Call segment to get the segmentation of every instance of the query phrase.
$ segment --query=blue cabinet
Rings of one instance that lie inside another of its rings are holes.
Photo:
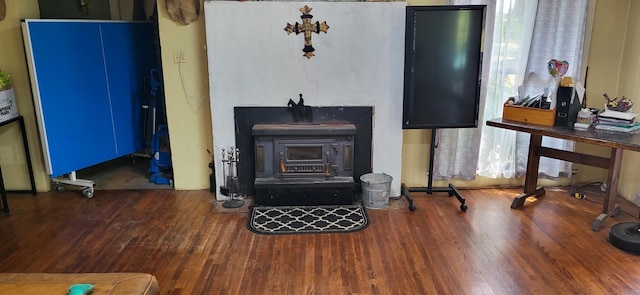
[[[31,77],[37,118],[48,173],[55,177],[139,151],[144,149],[143,127],[144,77],[157,67],[153,24],[145,22],[52,20],[24,20],[23,32]]]

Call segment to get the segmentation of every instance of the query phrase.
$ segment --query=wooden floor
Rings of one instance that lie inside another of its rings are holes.
[[[135,156],[124,156],[77,171],[77,178],[95,181],[95,190],[105,190],[144,189],[174,189],[170,184],[159,184],[150,182],[150,158]],[[170,179],[170,175],[160,174]],[[66,187],[73,189],[70,185]]]
[[[97,191],[92,199],[86,199],[77,191],[53,192],[34,195],[13,194],[9,196],[11,211],[8,215],[0,213],[0,272],[149,272],[157,277],[163,294],[640,294],[640,257],[619,250],[607,242],[608,230],[614,224],[636,220],[624,214],[608,220],[599,232],[591,232],[592,222],[602,209],[599,204],[573,198],[565,191],[548,189],[546,195],[535,201],[528,201],[522,209],[510,209],[511,200],[520,190],[461,190],[469,206],[468,212],[461,212],[456,199],[440,193],[432,195],[414,193],[417,211],[412,212],[394,202],[395,209],[367,210],[371,223],[365,230],[346,234],[292,235],[277,236],[257,235],[246,229],[246,208],[227,213],[208,191],[157,190]]]

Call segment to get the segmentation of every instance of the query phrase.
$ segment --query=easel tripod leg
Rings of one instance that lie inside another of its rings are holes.
[[[453,184],[449,184],[449,196],[455,196],[458,200],[461,203],[460,208],[462,211],[466,211],[468,209],[465,198],[463,198],[461,194]]]
[[[405,197],[409,203],[409,209],[410,211],[414,211],[417,209],[411,196],[411,194],[409,190],[405,185],[404,183],[402,184],[401,185],[401,195]]]

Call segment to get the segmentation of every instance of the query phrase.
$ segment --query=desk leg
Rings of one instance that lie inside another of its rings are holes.
[[[621,210],[619,205],[615,203],[612,210],[608,213],[603,213],[598,216],[595,220],[592,226],[592,231],[596,232],[599,231],[599,230],[606,219],[611,216],[615,216],[619,214]]]
[[[607,182],[608,186],[603,205],[603,212],[595,220],[592,227],[592,231],[598,231],[607,217],[619,215],[620,210],[620,206],[616,203],[618,183],[619,181],[619,174],[621,166],[623,151],[622,149],[612,148],[611,153],[608,170]]]
[[[529,193],[524,193],[519,195],[515,197],[511,205],[511,208],[514,209],[521,207],[524,205],[525,201],[528,197],[535,196],[537,197],[545,194],[545,189],[543,188],[539,188]]]
[[[544,188],[537,188],[538,170],[539,168],[540,156],[538,151],[541,146],[542,139],[542,135],[536,135],[530,134],[530,141],[528,155],[527,169],[525,177],[525,182],[524,193],[516,197],[512,203],[511,208],[513,209],[518,208],[523,206],[526,199],[531,196],[540,196],[545,194]]]

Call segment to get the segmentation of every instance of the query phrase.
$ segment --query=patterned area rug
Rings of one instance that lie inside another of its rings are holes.
[[[369,223],[364,207],[360,204],[356,205],[336,205],[314,206],[254,206],[249,209],[248,229],[259,234],[289,234],[312,233],[338,233],[351,232],[361,230],[367,227]]]

